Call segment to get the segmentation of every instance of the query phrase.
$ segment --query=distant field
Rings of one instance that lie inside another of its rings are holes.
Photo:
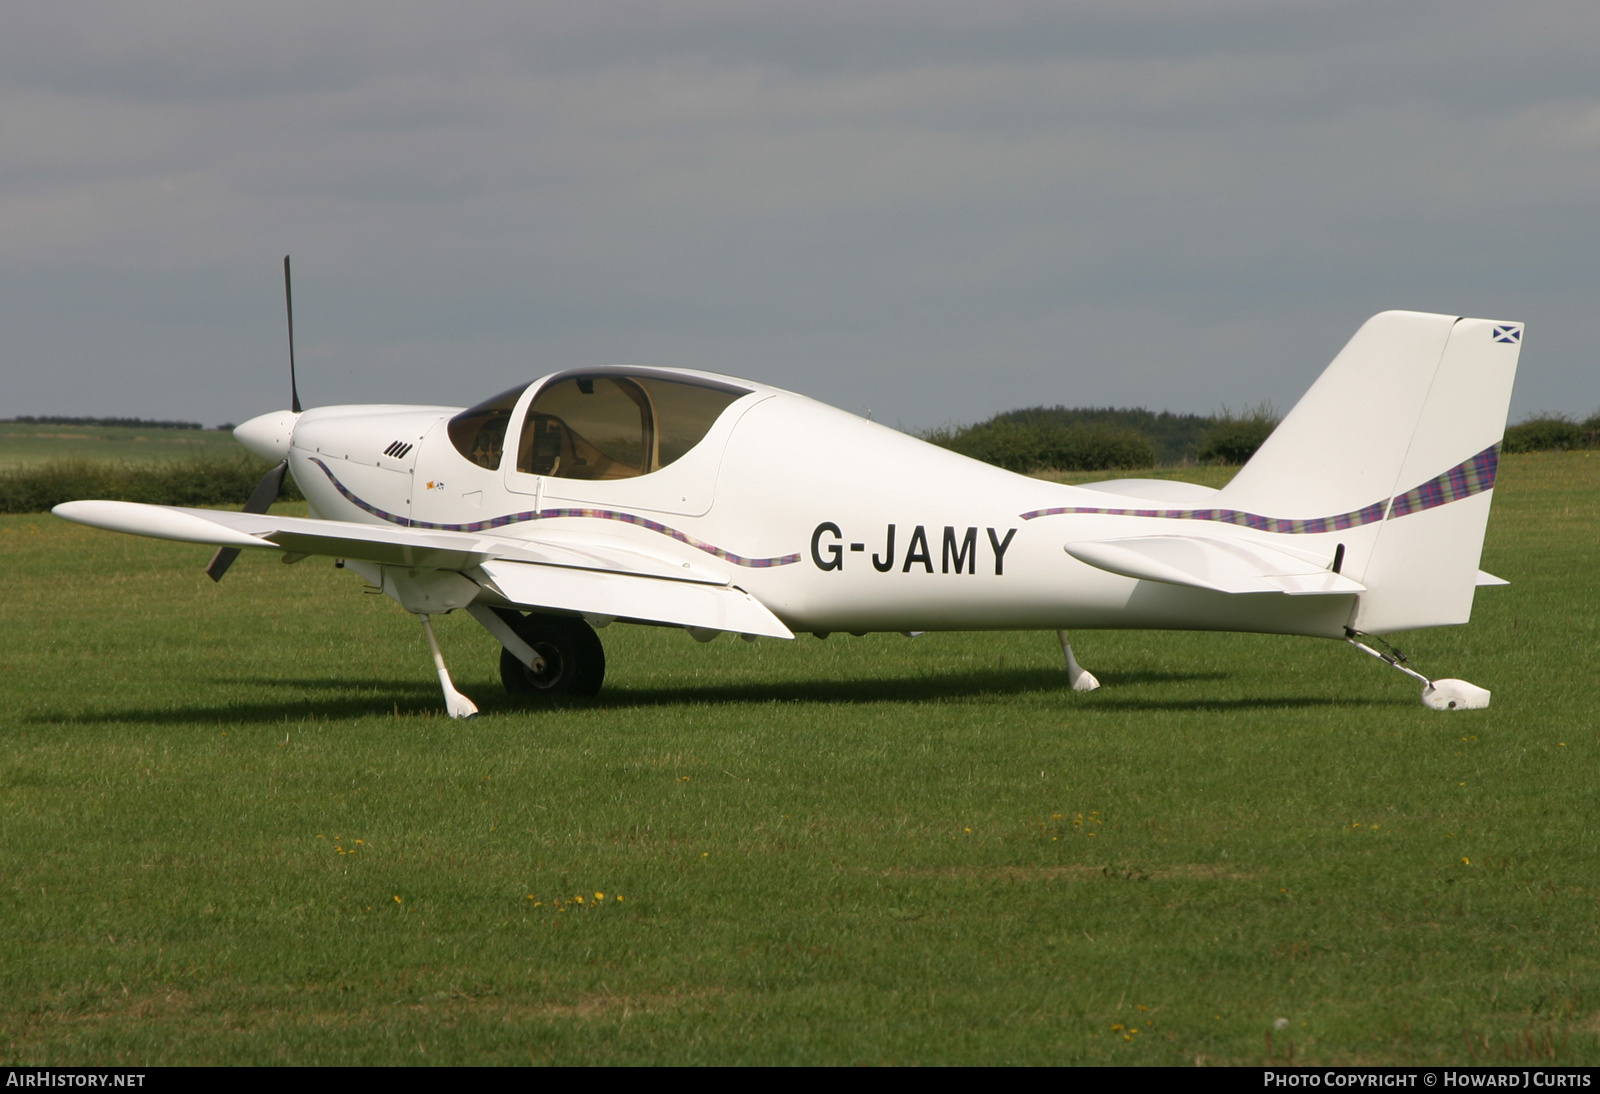
[[[1595,738],[1595,651],[1600,648],[1600,452],[1506,457],[1483,565],[1513,585],[1480,591],[1472,625],[1396,637],[1422,668],[1494,689],[1491,710],[1442,715],[1422,708],[1413,683],[1338,643],[1259,636],[1083,632],[1074,644],[1105,689],[1070,692],[1050,634],[887,636],[698,644],[676,630],[616,626],[603,631],[611,673],[599,699],[560,710],[516,711],[499,692],[495,644],[461,612],[440,620],[440,637],[460,685],[487,713],[466,724],[446,720],[417,623],[328,563],[245,556],[220,586],[200,573],[210,549],[98,532],[41,515],[0,517],[0,554],[7,562],[0,651],[0,1051],[8,1064],[381,1063],[1341,1064],[1600,1063],[1600,742]]]
[[[147,462],[215,456],[230,456],[241,452],[242,448],[229,432],[216,430],[138,429],[123,427],[42,425],[0,422],[0,469],[63,459],[82,458],[138,462]]]

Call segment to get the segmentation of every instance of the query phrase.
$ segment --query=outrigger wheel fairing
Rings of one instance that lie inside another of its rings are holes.
[[[600,690],[605,672],[605,657],[602,643],[592,627],[581,618],[540,613],[524,614],[509,610],[495,611],[533,651],[538,659],[533,666],[525,664],[508,649],[502,649],[500,661],[501,679],[506,690],[511,696],[552,698],[593,696]]]

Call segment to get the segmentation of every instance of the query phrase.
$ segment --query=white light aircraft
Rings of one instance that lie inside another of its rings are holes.
[[[288,562],[328,555],[420,617],[451,716],[471,717],[478,709],[451,684],[429,617],[464,608],[500,642],[502,683],[515,695],[582,696],[600,689],[606,663],[595,628],[619,622],[680,627],[702,642],[723,633],[791,639],[797,633],[1030,629],[1058,631],[1074,688],[1099,686],[1075,661],[1066,632],[1100,627],[1259,632],[1343,639],[1422,681],[1424,703],[1439,710],[1487,706],[1490,692],[1459,680],[1431,680],[1362,639],[1369,635],[1467,622],[1477,586],[1505,583],[1478,569],[1523,325],[1394,310],[1369,319],[1229,485],[1220,490],[1173,481],[1122,479],[1074,487],[1011,474],[779,388],[700,371],[625,366],[572,368],[521,384],[470,407],[370,405],[301,409],[294,381],[290,304],[291,409],[258,416],[234,431],[247,449],[276,462],[241,513],[96,500],[57,505],[56,515],[99,528],[220,547],[207,572],[218,581],[240,549],[275,550]],[[268,514],[287,471],[308,499],[310,518]]]

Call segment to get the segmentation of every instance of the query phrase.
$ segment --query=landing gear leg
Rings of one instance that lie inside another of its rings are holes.
[[[1073,690],[1086,692],[1098,689],[1101,685],[1097,678],[1078,663],[1073,653],[1066,630],[1058,630],[1056,633],[1061,645],[1065,660],[1069,678]]]
[[[605,673],[604,649],[593,628],[581,618],[540,613],[525,614],[473,604],[467,610],[502,643],[501,678],[509,695],[526,699],[545,700],[591,696],[599,692]]]
[[[1381,639],[1352,630],[1346,629],[1346,640],[1349,644],[1375,658],[1385,662],[1424,684],[1420,699],[1428,708],[1442,711],[1488,708],[1492,692],[1458,679],[1430,679],[1406,666],[1407,658],[1396,648]],[[1372,638],[1387,648],[1387,652],[1381,652],[1358,640],[1357,635]]]
[[[445,699],[447,711],[452,719],[463,719],[475,717],[479,712],[475,704],[455,688],[446,667],[428,615],[419,612],[419,617],[431,651]]]

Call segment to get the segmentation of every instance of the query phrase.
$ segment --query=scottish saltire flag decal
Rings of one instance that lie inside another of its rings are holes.
[[[1142,510],[1092,507],[1059,507],[1030,511],[1020,515],[1023,520],[1056,515],[1080,514],[1206,521],[1231,524],[1279,534],[1315,534],[1347,529],[1381,521],[1387,517],[1400,517],[1459,500],[1492,489],[1496,475],[1500,444],[1496,444],[1440,475],[1392,499],[1387,499],[1347,513],[1314,518],[1279,518],[1230,509],[1191,509]]]
[[[457,532],[480,532],[535,520],[576,517],[608,520],[631,524],[669,537],[736,565],[753,568],[768,568],[793,564],[802,559],[799,553],[767,558],[748,558],[723,549],[659,522],[626,512],[586,508],[561,508],[519,512],[468,523],[439,523],[417,520],[388,512],[365,501],[342,484],[322,460],[313,457],[310,461],[320,469],[344,498],[364,511],[384,521],[408,528]]]
[[[1493,338],[1496,343],[1519,344],[1522,331],[1520,326],[1515,324],[1496,324],[1493,328]]]

